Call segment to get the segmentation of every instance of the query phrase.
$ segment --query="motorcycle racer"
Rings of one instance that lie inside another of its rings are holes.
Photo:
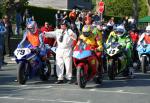
[[[146,27],[146,32],[143,33],[140,37],[138,43],[138,45],[140,45],[144,39],[144,43],[146,44],[150,44],[150,25]]]
[[[127,70],[129,73],[129,67],[132,67],[131,62],[132,64],[132,57],[131,52],[132,54],[132,42],[129,36],[127,34],[126,36],[126,31],[124,27],[124,26],[121,25],[117,27],[116,30],[117,38],[117,42],[119,42],[123,47],[125,51],[124,52],[127,57]],[[127,76],[130,74],[128,73],[126,74],[124,75]]]
[[[100,31],[99,33],[96,29],[94,30],[93,30],[91,25],[84,25],[84,27],[82,29],[82,33],[79,38],[79,41],[82,41],[86,43],[87,45],[87,49],[92,50],[93,50],[96,55],[98,60],[100,64],[99,67],[97,71],[98,77],[101,77],[102,75],[102,64],[101,57],[103,49],[102,42],[102,35]],[[78,46],[78,43],[77,44]]]
[[[28,44],[32,46],[39,51],[43,50],[42,51],[41,53],[40,51],[40,55],[43,56],[46,54],[46,49],[44,49],[44,43],[42,38],[42,34],[40,34],[39,30],[38,32],[37,23],[34,21],[32,21],[28,23],[26,29],[25,33],[24,34],[23,38],[19,45],[19,47],[24,47],[24,43],[30,43]]]

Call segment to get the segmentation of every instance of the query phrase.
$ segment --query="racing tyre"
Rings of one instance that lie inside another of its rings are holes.
[[[145,56],[140,57],[142,58],[141,63],[141,69],[143,73],[146,73],[147,71],[147,57]]]
[[[80,88],[85,88],[86,84],[87,80],[86,82],[86,77],[84,73],[84,69],[80,66],[78,66],[77,69],[77,73],[76,78],[77,76],[77,82]]]
[[[51,74],[51,64],[48,59],[46,62],[46,66],[45,64],[41,70],[40,79],[43,81],[47,81],[49,78]]]
[[[109,63],[107,65],[108,74],[109,80],[114,80],[115,78],[115,74],[114,69],[115,65],[114,67],[114,61],[113,60],[109,60]]]
[[[17,72],[17,79],[18,83],[23,85],[24,84],[25,84],[28,78],[28,71],[29,73],[28,68],[28,63],[22,62],[20,62],[19,65]]]

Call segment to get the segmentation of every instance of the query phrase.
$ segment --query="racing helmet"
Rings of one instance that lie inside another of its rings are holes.
[[[146,32],[148,33],[145,34],[150,35],[150,26],[149,24],[146,28]]]
[[[146,31],[150,31],[150,26],[149,24],[146,28]]]
[[[121,36],[120,37],[124,35],[126,31],[124,27],[124,26],[121,25],[116,27],[116,33],[119,35],[117,36]]]
[[[84,25],[82,29],[82,33],[85,37],[89,37],[91,33],[91,26],[89,25]]]
[[[30,34],[34,34],[37,30],[37,23],[34,21],[32,21],[28,23],[27,26],[27,30],[30,30],[28,31],[32,33]]]

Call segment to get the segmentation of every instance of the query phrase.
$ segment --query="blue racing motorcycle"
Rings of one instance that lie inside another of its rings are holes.
[[[17,70],[17,80],[19,83],[20,84],[25,84],[28,79],[30,79],[35,76],[39,76],[42,81],[45,81],[49,79],[51,72],[51,65],[48,59],[47,59],[45,50],[43,47],[43,51],[41,47],[40,50],[36,48],[35,48],[29,44],[22,48],[23,47],[18,46],[16,50],[14,52],[15,58],[16,56],[16,61],[19,65],[18,69]],[[41,54],[44,54],[44,56],[41,56]]]
[[[150,44],[145,44],[143,45],[139,45],[137,48],[137,52],[138,50],[139,57],[141,64],[141,69],[143,73],[146,73],[149,67],[150,59],[149,61],[150,57]]]

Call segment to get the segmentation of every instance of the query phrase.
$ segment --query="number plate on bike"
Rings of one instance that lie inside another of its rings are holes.
[[[26,55],[31,53],[31,50],[28,48],[17,48],[14,52],[14,53],[18,60],[19,59],[20,59]]]

